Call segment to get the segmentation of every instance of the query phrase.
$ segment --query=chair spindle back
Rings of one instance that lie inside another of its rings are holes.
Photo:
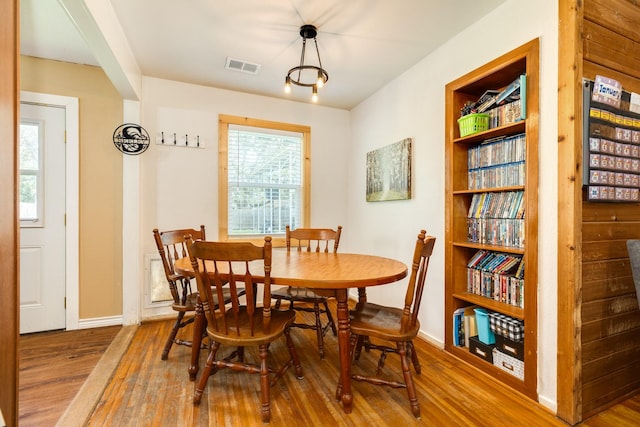
[[[188,256],[187,246],[185,240],[185,235],[191,235],[194,240],[205,240],[205,226],[201,225],[200,230],[192,229],[181,229],[165,231],[160,232],[157,228],[153,230],[154,238],[160,256],[163,264],[165,275],[169,284],[174,303],[179,304],[185,304],[187,298],[191,291],[188,279],[176,273],[174,266],[175,261]],[[185,287],[180,294],[177,288],[176,282],[182,280]]]
[[[342,226],[338,226],[336,230],[321,228],[298,228],[291,231],[289,224],[286,227],[286,242],[287,250],[290,250],[292,239],[297,241],[297,251],[305,250],[308,252],[329,252],[329,249],[332,245],[332,252],[336,253],[338,249],[341,234]]]
[[[241,336],[242,331],[239,325],[243,324],[241,316],[248,316],[251,327],[249,332],[252,337],[256,327],[262,327],[264,332],[269,330],[271,308],[270,279],[271,269],[272,237],[266,236],[263,248],[248,242],[219,242],[193,241],[192,237],[187,235],[187,247],[203,307],[209,326],[221,334]],[[218,300],[223,300],[223,287],[227,287],[231,295],[231,300],[228,307],[223,304],[215,306],[212,292],[216,292]],[[257,283],[263,283],[263,307],[256,306]],[[254,320],[257,316],[258,310],[262,310],[263,325],[255,325]],[[240,298],[242,289],[246,290],[245,301],[241,303]],[[251,261],[264,260],[259,266]]]
[[[402,329],[410,328],[416,325],[417,320],[424,289],[424,286],[430,258],[433,252],[436,238],[432,236],[427,236],[425,230],[421,230],[418,236],[415,247],[412,263],[411,273],[405,297],[402,320]]]

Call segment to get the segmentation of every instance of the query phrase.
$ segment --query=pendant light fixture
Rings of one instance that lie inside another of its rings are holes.
[[[304,25],[300,27],[300,35],[302,38],[302,50],[300,60],[300,64],[290,69],[287,74],[285,80],[285,93],[290,93],[292,84],[299,86],[308,87],[312,87],[312,101],[317,103],[318,95],[318,89],[323,87],[328,80],[328,73],[322,66],[316,38],[317,34],[317,28],[313,25]],[[307,39],[313,39],[315,47],[317,59],[317,65],[311,65],[311,63],[305,63],[306,59],[306,47]]]

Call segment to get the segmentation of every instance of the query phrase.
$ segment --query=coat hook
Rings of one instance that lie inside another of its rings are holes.
[[[189,145],[188,140],[188,134],[185,134],[185,146],[188,146]]]
[[[177,144],[176,133],[174,133],[174,145],[176,145]]]
[[[165,143],[164,136],[164,132],[161,132],[161,143],[163,144]]]
[[[199,136],[198,134],[197,137],[197,147],[200,147]]]

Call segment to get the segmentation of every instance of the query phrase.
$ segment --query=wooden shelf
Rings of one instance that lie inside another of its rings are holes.
[[[496,367],[490,363],[469,352],[466,347],[459,347],[448,345],[445,346],[445,350],[462,360],[476,367],[482,371],[532,399],[537,400],[537,392],[531,392],[526,382],[515,377]]]
[[[497,137],[517,134],[525,131],[525,125],[526,121],[520,121],[491,129],[456,139],[453,142],[457,144],[476,144],[485,140]]]
[[[524,254],[525,252],[524,248],[501,246],[490,245],[470,242],[453,242],[452,245],[458,247],[469,248],[479,250],[486,250],[490,251],[507,253],[520,254]]]
[[[466,292],[454,293],[451,297],[487,308],[494,311],[498,311],[504,314],[520,319],[524,319],[524,310],[518,307],[493,300],[489,298]]]
[[[508,187],[489,188],[479,189],[456,190],[452,192],[455,195],[473,194],[478,193],[496,192],[513,191],[520,191],[525,189],[525,186],[510,186]]]
[[[445,203],[446,236],[445,241],[445,349],[455,356],[475,366],[489,375],[537,401],[537,352],[538,214],[538,194],[539,168],[538,151],[539,83],[539,40],[536,39],[451,82],[446,86],[445,105],[446,110],[445,149],[446,156]],[[469,306],[478,306],[524,321],[524,380],[519,379],[471,353],[468,348],[455,346],[453,342],[453,313],[456,309]],[[474,195],[482,193],[513,192],[523,190],[525,207],[524,229],[525,248],[488,245],[465,241],[468,231],[467,215]],[[525,134],[525,185],[478,189],[468,189],[468,150],[489,139]],[[479,250],[484,250],[521,256],[525,264],[524,275],[524,306],[520,307],[475,294],[467,291],[467,262]],[[504,88],[522,74],[526,74],[526,119],[513,123],[470,135],[461,138],[457,121],[462,106],[467,102],[477,100],[486,90]]]

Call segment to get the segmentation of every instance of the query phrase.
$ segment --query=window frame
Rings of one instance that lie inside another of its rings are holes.
[[[236,125],[289,132],[294,132],[302,134],[302,190],[301,211],[302,227],[309,227],[310,221],[310,173],[311,159],[310,152],[311,128],[307,126],[230,115],[220,114],[218,122],[218,235],[219,241],[247,241],[259,245],[264,244],[264,237],[242,238],[229,237],[228,232],[228,138],[230,125]],[[285,235],[272,235],[272,243],[274,247],[285,247]]]

